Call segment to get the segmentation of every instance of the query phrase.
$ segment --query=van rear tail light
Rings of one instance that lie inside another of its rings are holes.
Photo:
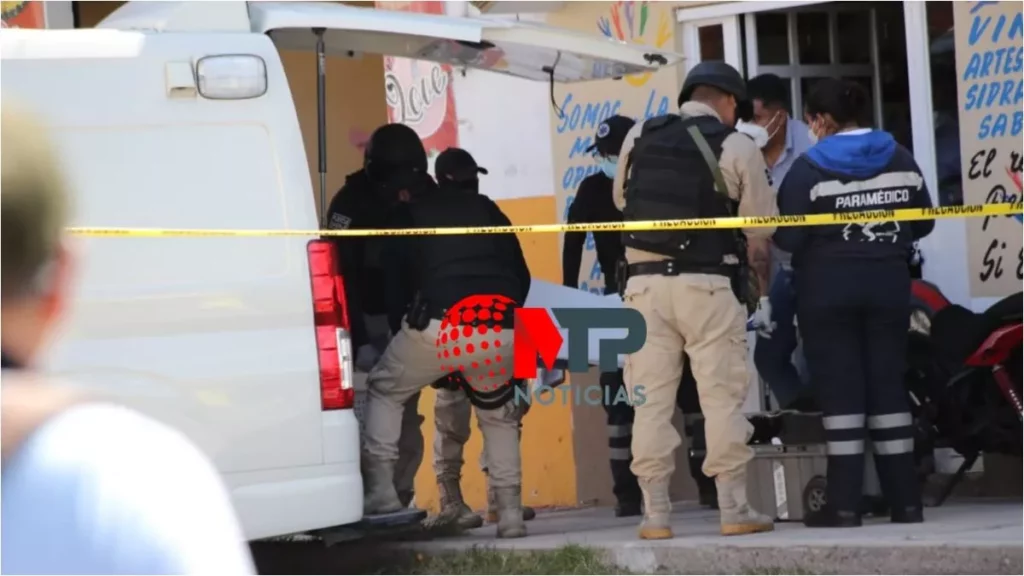
[[[350,409],[354,407],[353,371],[352,352],[347,306],[342,275],[338,271],[336,250],[332,242],[325,240],[312,240],[307,246],[313,304],[315,335],[318,354],[322,410]]]

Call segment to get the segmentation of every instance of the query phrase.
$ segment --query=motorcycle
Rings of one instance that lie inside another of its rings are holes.
[[[925,477],[934,467],[931,454],[937,444],[951,447],[964,457],[962,465],[941,490],[934,504],[941,505],[983,452],[1020,456],[1022,450],[1021,379],[1022,307],[1024,303],[1021,292],[1005,298],[980,314],[949,302],[933,284],[915,279],[913,286],[910,336],[908,342],[908,368],[905,380],[914,418],[916,447],[920,474]]]

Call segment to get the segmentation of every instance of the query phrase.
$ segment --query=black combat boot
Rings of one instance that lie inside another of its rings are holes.
[[[617,501],[615,512],[615,517],[623,517],[640,516],[641,512],[642,493],[637,479],[630,469],[631,460],[613,459],[610,462],[612,471],[613,491]]]
[[[614,511],[615,517],[630,517],[642,515],[642,509],[641,502],[637,501],[636,502],[630,501],[621,501],[616,504]]]

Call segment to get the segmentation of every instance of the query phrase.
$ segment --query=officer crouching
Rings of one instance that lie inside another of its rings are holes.
[[[462,530],[480,527],[485,520],[466,505],[461,490],[461,473],[464,462],[464,447],[471,434],[471,417],[472,405],[470,395],[474,392],[463,377],[442,379],[431,386],[437,389],[434,412],[435,432],[434,447],[434,468],[441,502],[439,514],[427,521],[427,526],[442,526],[454,521]],[[479,165],[467,150],[452,147],[442,152],[435,161],[435,173],[439,187],[443,190],[472,195],[480,194],[480,175],[487,175],[488,171]],[[488,477],[487,486],[487,522],[497,522],[496,494]],[[487,453],[485,448],[480,455],[480,466],[486,478],[488,474]],[[523,519],[530,522],[536,515],[535,510],[523,505]],[[529,407],[529,403],[521,402],[518,407],[523,415]]]
[[[645,539],[671,538],[669,484],[674,468],[674,453],[682,441],[671,422],[685,354],[690,360],[704,414],[707,449],[702,471],[715,478],[723,536],[773,530],[773,520],[748,506],[746,491],[746,465],[753,455],[747,443],[753,428],[740,411],[749,390],[746,337],[746,311],[737,296],[745,299],[747,265],[756,280],[758,308],[754,316],[770,318],[766,297],[770,264],[769,241],[773,228],[743,230],[658,230],[624,233],[628,276],[625,280],[624,303],[643,314],[649,330],[644,348],[628,357],[624,372],[628,392],[642,385],[647,399],[635,407],[631,469],[639,479],[645,508],[639,536]],[[735,68],[720,62],[702,62],[687,75],[679,98],[680,114],[654,118],[634,127],[624,143],[613,193],[626,221],[634,221],[775,215],[775,203],[761,152],[751,138],[735,131],[737,101],[745,99],[746,85]]]
[[[498,537],[520,537],[526,534],[521,503],[521,468],[519,448],[519,418],[508,383],[512,373],[512,336],[514,309],[525,301],[531,280],[518,240],[514,234],[436,235],[389,237],[384,256],[389,323],[394,336],[368,378],[369,396],[364,454],[365,514],[383,514],[401,509],[392,481],[404,401],[455,369],[473,390],[484,392],[490,401],[497,392],[508,394],[501,403],[491,402],[486,409],[476,404],[477,419],[484,436],[489,483],[495,495],[498,518]],[[435,186],[398,209],[390,229],[507,226],[511,223],[489,197]],[[484,297],[474,309],[453,310],[464,298]],[[447,325],[442,335],[442,321],[460,315],[458,326]],[[424,159],[422,174],[417,167],[415,177],[427,178]],[[406,182],[415,175],[405,174]]]
[[[881,220],[876,222],[780,228],[774,238],[779,247],[793,254],[798,322],[810,374],[822,411],[828,453],[826,508],[805,517],[805,525],[816,527],[845,527],[861,525],[860,506],[865,463],[865,426],[872,441],[880,484],[890,506],[892,523],[923,522],[920,488],[915,474],[912,420],[904,380],[910,313],[911,272],[908,263],[915,241],[932,232],[934,220],[903,222]],[[825,79],[816,84],[806,99],[805,115],[814,145],[794,163],[779,189],[778,202],[782,215],[820,214],[930,207],[932,203],[921,173],[911,153],[886,132],[863,127],[859,121],[870,108],[868,96],[857,83],[845,80]]]

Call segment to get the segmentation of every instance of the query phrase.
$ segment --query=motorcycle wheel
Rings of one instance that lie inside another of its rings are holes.
[[[939,421],[943,413],[940,403],[944,393],[944,384],[950,377],[937,361],[930,339],[932,318],[949,303],[935,285],[916,279],[910,303],[910,320],[908,334],[906,370],[904,380],[913,421],[915,445],[915,463],[919,478],[922,484],[935,469],[934,449],[938,438]]]

